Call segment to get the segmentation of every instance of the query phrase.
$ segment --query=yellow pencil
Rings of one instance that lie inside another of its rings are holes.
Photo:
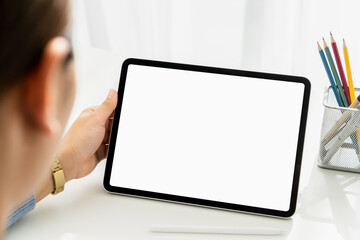
[[[349,87],[349,91],[350,95],[351,103],[355,100],[355,91],[353,83],[351,71],[349,59],[348,50],[344,38],[343,41],[343,49],[345,62],[347,75]]]
[[[344,38],[343,41],[343,49],[345,62],[347,75],[348,80],[350,97],[352,103],[355,99],[355,91],[352,76],[351,71],[349,58],[348,51]],[[360,152],[360,130],[357,130],[356,132],[356,136],[358,141],[358,146]],[[360,162],[360,157],[359,160]]]

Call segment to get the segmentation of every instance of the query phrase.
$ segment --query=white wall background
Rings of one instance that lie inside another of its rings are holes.
[[[319,139],[322,122],[322,103],[325,88],[329,83],[315,44],[323,36],[330,42],[328,31],[332,31],[341,50],[343,37],[347,41],[355,86],[360,86],[360,30],[358,30],[360,2],[355,0],[290,0],[153,0],[73,0],[73,39],[76,51],[78,82],[78,94],[70,123],[74,120],[83,108],[100,103],[106,95],[109,88],[117,88],[122,61],[127,58],[134,57],[221,67],[306,76],[311,82],[312,88],[307,128],[313,138]],[[303,169],[310,169],[316,160],[317,145],[311,144],[306,139],[305,143]],[[302,171],[302,181],[307,181],[309,171]]]
[[[74,0],[74,11],[75,22],[74,27],[74,37],[78,43],[109,50],[118,53],[124,57],[132,57],[153,58],[163,60],[229,67],[234,68],[259,69],[260,65],[263,70],[274,71],[293,71],[294,67],[293,56],[296,51],[293,47],[298,41],[299,34],[298,30],[301,26],[302,18],[300,14],[301,6],[301,1],[215,0],[110,0],[106,1],[94,0]],[[274,58],[283,59],[275,62]]]

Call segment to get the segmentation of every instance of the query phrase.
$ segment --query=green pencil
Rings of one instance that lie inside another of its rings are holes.
[[[336,82],[336,84],[340,94],[344,107],[348,107],[349,105],[342,85],[338,74],[332,57],[328,46],[323,37],[324,48],[328,61]]]

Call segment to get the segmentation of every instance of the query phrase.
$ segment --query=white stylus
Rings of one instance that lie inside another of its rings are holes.
[[[267,227],[228,227],[222,226],[224,227],[218,226],[197,226],[175,225],[151,225],[149,229],[150,232],[161,233],[184,233],[207,234],[221,234],[244,235],[281,235],[281,230],[277,228]]]

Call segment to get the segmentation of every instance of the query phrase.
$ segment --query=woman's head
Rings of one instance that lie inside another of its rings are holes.
[[[65,0],[25,0],[21,1],[7,0],[0,0],[0,137],[0,192],[0,198],[5,193],[12,207],[34,190],[35,185],[47,170],[53,159],[73,103],[75,90],[74,69],[70,44],[67,38],[69,15],[69,3]]]
[[[0,55],[0,89],[1,93],[18,82],[24,79],[28,73],[35,69],[41,58],[45,46],[51,38],[65,34],[68,23],[68,1],[40,0],[27,0],[23,1],[5,0],[0,0],[0,31],[1,36]]]

